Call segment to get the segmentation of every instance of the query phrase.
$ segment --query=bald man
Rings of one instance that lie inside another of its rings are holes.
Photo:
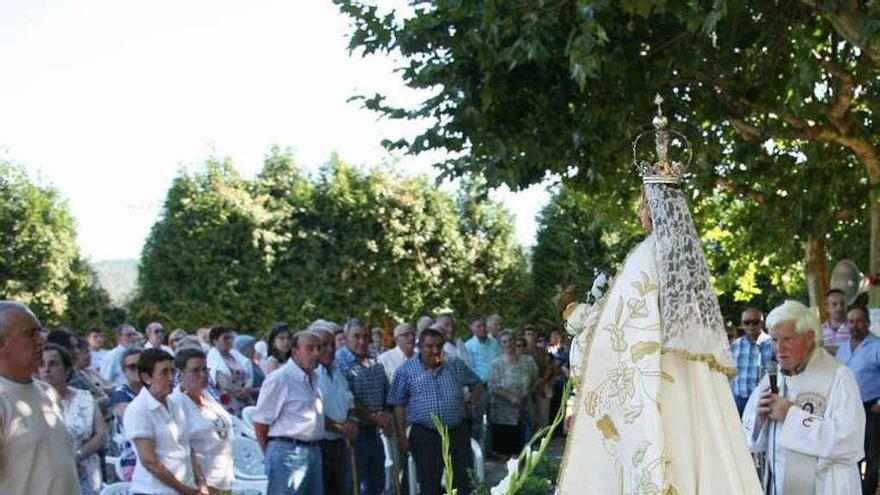
[[[40,322],[26,305],[12,301],[0,301],[0,494],[7,495],[45,494],[50,495],[68,494],[78,486],[78,477],[74,461],[75,448],[73,439],[64,425],[60,399],[56,391],[47,384],[32,378],[40,364],[45,341],[39,332]]]

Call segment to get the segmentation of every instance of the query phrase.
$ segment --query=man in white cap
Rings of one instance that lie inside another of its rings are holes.
[[[765,376],[760,385],[752,392],[742,417],[746,441],[753,452],[767,452],[764,484],[766,493],[781,495],[831,494],[838,495],[862,494],[860,477],[857,465],[863,454],[865,416],[857,383],[851,370],[835,359],[816,342],[822,339],[820,323],[809,308],[796,301],[787,301],[769,313],[766,320],[781,371],[778,377],[778,393],[771,392],[769,375]]]

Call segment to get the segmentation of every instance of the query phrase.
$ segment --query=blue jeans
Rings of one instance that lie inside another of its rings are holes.
[[[272,440],[268,443],[265,458],[266,475],[268,479],[267,495],[323,495],[323,485],[321,452],[318,446],[310,447],[282,441]]]
[[[357,468],[360,487],[360,495],[378,495],[385,489],[385,456],[383,447],[376,427],[361,427],[355,443],[355,452],[357,460]]]

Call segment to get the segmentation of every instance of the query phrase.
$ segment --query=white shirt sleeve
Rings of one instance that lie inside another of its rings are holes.
[[[254,422],[258,422],[267,425],[272,425],[278,418],[284,405],[287,400],[288,387],[282,378],[288,378],[281,370],[269,376],[262,386],[260,390],[255,410],[252,417]]]
[[[743,412],[742,419],[742,426],[746,443],[752,453],[757,453],[766,451],[768,446],[768,428],[769,420],[759,421],[757,417],[757,411],[758,403],[761,393],[769,388],[769,379],[765,376],[756,388],[751,393]]]
[[[132,441],[137,438],[156,439],[155,427],[150,419],[152,415],[140,407],[140,401],[137,403],[132,402],[126,409],[123,418],[123,422],[126,439]]]
[[[118,358],[116,350],[118,348],[114,348],[105,354],[101,363],[101,376],[110,383],[114,383],[114,365]]]
[[[832,384],[824,417],[813,415],[797,407],[791,407],[782,426],[779,442],[781,446],[806,455],[815,456],[842,463],[854,464],[864,457],[864,435],[866,419],[857,383],[851,371],[845,367],[840,367]]]

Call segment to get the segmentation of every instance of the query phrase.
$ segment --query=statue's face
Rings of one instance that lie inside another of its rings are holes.
[[[814,345],[814,341],[815,337],[813,331],[807,331],[802,334],[798,334],[795,330],[795,322],[790,320],[778,323],[771,329],[771,336],[778,362],[784,371],[794,372],[807,358]]]

